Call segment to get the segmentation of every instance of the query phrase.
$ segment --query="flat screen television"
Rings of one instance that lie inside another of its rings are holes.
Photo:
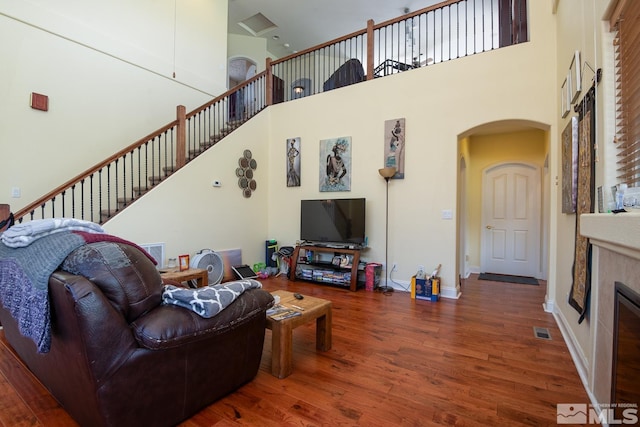
[[[362,245],[365,241],[365,220],[366,198],[351,198],[343,199],[301,200],[301,221],[300,236],[301,240],[313,243],[332,243],[354,245]]]

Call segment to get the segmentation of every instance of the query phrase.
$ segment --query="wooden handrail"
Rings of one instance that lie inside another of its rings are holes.
[[[278,59],[271,61],[271,65],[276,65],[304,55],[333,45],[353,38],[367,34],[367,52],[371,51],[371,60],[367,63],[373,63],[373,31],[381,28],[390,25],[403,21],[409,18],[460,2],[460,0],[448,0],[395,18],[393,18],[376,25],[373,20],[369,20],[365,29],[355,31],[349,34],[315,46],[308,48]],[[369,35],[371,25],[373,30]],[[367,71],[367,75],[371,74]]]
[[[424,8],[416,11],[405,14],[395,18],[390,19],[381,23],[374,25],[374,31],[384,27],[418,16],[428,12],[446,7],[453,4],[460,3],[461,0],[448,0],[437,4],[430,6]]]
[[[146,136],[140,139],[95,165],[72,178],[25,207],[19,210],[15,215],[16,219],[21,218],[38,208],[43,204],[48,202],[54,197],[100,170],[121,157],[133,151],[147,142],[159,136],[173,127],[177,127],[182,128],[177,133],[177,145],[176,168],[180,168],[186,164],[185,120],[196,115],[196,114],[228,96],[265,76],[267,72],[263,72],[229,90],[219,96],[188,113],[185,113],[185,106],[177,106],[177,119],[160,128]]]
[[[176,168],[178,169],[182,167],[186,164],[186,109],[183,105],[179,105],[176,112],[177,116],[177,132],[176,155]]]
[[[178,124],[178,120],[175,120],[155,131],[145,137],[140,139],[132,144],[112,155],[103,161],[86,170],[38,199],[32,203],[18,211],[15,215],[16,220],[23,217],[50,200],[57,195],[69,188],[85,179],[92,174],[97,172],[119,158],[133,151],[148,141],[160,135]]]
[[[333,40],[298,52],[276,60],[272,60],[272,65],[276,65],[306,54],[316,51],[353,38],[366,34],[366,29],[362,29],[364,30],[359,30],[345,36],[340,37]]]
[[[133,143],[54,189],[14,214],[17,221],[24,216],[52,201],[59,195],[119,159],[161,136],[169,130],[175,128],[176,142],[175,170],[179,169],[186,164],[187,148],[187,121],[195,116],[220,102],[231,99],[234,94],[251,85],[257,84],[264,79],[260,88],[265,90],[265,105],[260,103],[260,109],[273,104],[274,100],[274,76],[273,72],[275,66],[334,45],[362,36],[366,36],[366,58],[359,58],[366,61],[366,79],[371,81],[375,76],[375,31],[418,16],[459,3],[465,0],[447,0],[440,3],[376,24],[371,19],[367,21],[366,28],[276,60],[266,58],[266,70],[245,81],[193,110],[187,113],[184,106],[178,106],[175,120]],[[199,150],[195,144],[189,148],[189,153]],[[224,103],[220,108],[225,108]]]
[[[267,75],[267,70],[260,73],[228,90],[222,94],[213,99],[198,107],[192,111],[186,114],[186,120],[194,116],[200,112],[238,91],[243,88],[257,81],[261,78]]]
[[[372,42],[374,35],[374,22],[371,18],[367,23],[367,27],[366,31],[367,37],[367,62],[366,79],[371,81],[374,77],[374,43]]]

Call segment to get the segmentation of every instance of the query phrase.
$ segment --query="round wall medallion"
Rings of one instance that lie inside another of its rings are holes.
[[[253,191],[255,191],[257,187],[257,183],[255,179],[253,179],[254,175],[254,171],[257,167],[257,161],[252,158],[252,152],[248,149],[243,150],[243,156],[238,159],[238,163],[239,167],[237,168],[235,173],[238,178],[238,184],[242,191],[245,198],[251,197]]]

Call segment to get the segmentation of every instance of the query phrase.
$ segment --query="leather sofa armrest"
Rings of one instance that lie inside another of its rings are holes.
[[[54,345],[68,346],[73,345],[86,352],[86,356],[94,376],[99,381],[121,365],[138,346],[126,320],[119,311],[115,309],[95,284],[83,277],[59,270],[52,274],[49,281],[49,286],[52,314],[52,328],[58,340]]]
[[[266,310],[273,305],[273,298],[271,294],[261,289],[251,289],[246,291],[231,304],[215,316],[208,319],[202,317],[190,310],[172,305],[163,305],[156,308],[139,318],[131,324],[136,339],[141,346],[153,350],[171,348],[206,339],[225,333],[249,321],[257,316],[261,316],[266,326]]]

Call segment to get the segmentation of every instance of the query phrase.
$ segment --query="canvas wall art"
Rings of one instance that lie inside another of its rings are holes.
[[[319,179],[319,191],[323,192],[344,191],[351,191],[351,137],[341,137],[339,138],[320,140]]]
[[[406,133],[405,122],[405,118],[384,121],[386,122],[384,131],[385,145],[384,152],[385,160],[384,167],[394,167],[397,169],[396,174],[391,178],[396,179],[403,179],[405,171],[405,137]]]
[[[300,137],[286,139],[287,172],[286,170],[287,182],[287,187],[298,187],[302,184],[300,179],[301,175],[300,150],[301,141]]]
[[[562,133],[562,213],[574,213],[576,210],[578,157],[578,119],[575,115],[569,122]]]

